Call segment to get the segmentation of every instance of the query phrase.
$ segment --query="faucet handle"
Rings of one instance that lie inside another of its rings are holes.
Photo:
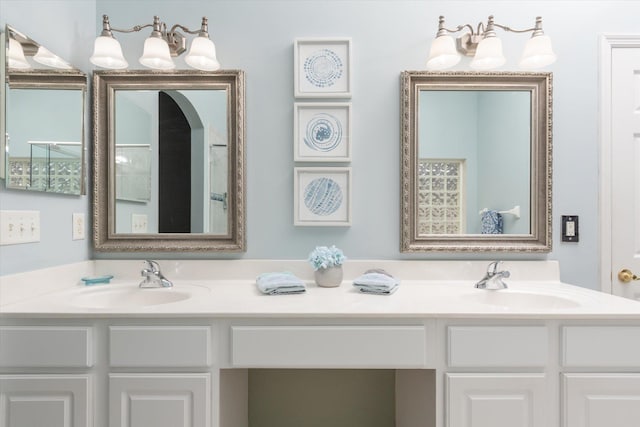
[[[144,260],[143,263],[145,270],[152,272],[159,272],[160,270],[159,265],[156,261],[152,260]]]
[[[499,271],[498,268],[501,263],[502,265],[502,261],[498,260],[498,261],[491,262],[488,266],[487,270],[487,274],[490,278],[491,277],[498,274],[503,277],[506,278],[510,277],[510,272],[506,270]]]
[[[502,263],[502,261],[501,261],[497,260],[499,261],[494,261],[489,264],[487,268],[487,274],[491,276],[495,275],[497,272],[498,265]]]

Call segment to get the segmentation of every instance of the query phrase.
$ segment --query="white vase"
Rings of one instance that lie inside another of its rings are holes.
[[[321,287],[336,287],[340,285],[342,281],[343,277],[343,273],[342,266],[335,266],[333,267],[325,268],[321,268],[315,271],[314,275],[316,284]]]

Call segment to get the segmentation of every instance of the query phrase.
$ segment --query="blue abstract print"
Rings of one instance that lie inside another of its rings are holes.
[[[312,180],[304,189],[304,204],[314,215],[325,216],[330,215],[338,210],[342,204],[343,200],[343,194],[342,190],[337,182],[329,178],[324,177]]]

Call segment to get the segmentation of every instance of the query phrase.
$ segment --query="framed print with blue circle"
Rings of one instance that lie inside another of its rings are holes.
[[[294,161],[299,162],[309,161],[316,162],[351,162],[351,103],[294,103]]]
[[[296,167],[294,171],[294,226],[351,226],[351,167]]]
[[[294,43],[294,94],[296,98],[314,98],[318,97],[333,98],[351,98],[351,38],[297,38]]]

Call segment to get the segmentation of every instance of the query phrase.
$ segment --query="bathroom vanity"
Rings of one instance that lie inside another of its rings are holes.
[[[349,261],[345,266],[345,280],[340,288],[318,288],[309,280],[306,294],[269,297],[258,292],[254,279],[260,272],[288,269],[304,279],[311,278],[311,268],[301,261],[160,261],[166,276],[175,282],[172,289],[137,289],[139,261],[95,261],[2,278],[0,289],[0,392],[4,427],[21,427],[46,421],[49,426],[137,427],[144,426],[243,427],[261,425],[260,405],[275,389],[255,390],[266,385],[294,383],[290,376],[305,378],[305,388],[292,393],[301,395],[327,385],[314,382],[326,372],[336,384],[331,396],[350,386],[353,376],[365,372],[367,380],[342,402],[352,412],[350,425],[414,427],[579,427],[588,426],[627,427],[640,425],[640,303],[561,283],[557,263],[549,261],[507,262],[503,265],[512,273],[505,291],[487,291],[473,288],[488,263],[483,261]],[[371,266],[382,267],[403,280],[398,292],[390,296],[359,294],[349,281]],[[344,425],[342,418],[320,420],[316,414],[343,414],[329,395],[325,403],[318,392],[308,404],[308,425]],[[372,422],[359,404],[374,399],[384,383],[389,411],[374,404]],[[114,273],[112,284],[87,287],[76,284],[83,275]]]

